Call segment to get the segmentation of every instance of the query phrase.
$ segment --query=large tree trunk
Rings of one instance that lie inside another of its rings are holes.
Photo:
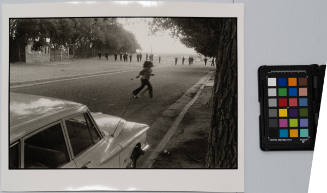
[[[237,83],[237,21],[234,17],[230,19],[226,19],[222,27],[220,35],[220,41],[216,59],[216,69],[215,80],[213,90],[213,107],[211,121],[211,128],[209,136],[209,145],[208,149],[207,162],[206,164],[208,168],[223,168],[236,169],[238,166],[238,159],[237,138],[238,134],[237,130],[238,126],[237,89],[238,84]]]

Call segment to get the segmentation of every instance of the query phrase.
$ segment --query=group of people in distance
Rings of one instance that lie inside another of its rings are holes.
[[[132,62],[133,55],[132,53],[128,54],[127,52],[123,53],[118,53],[120,54],[114,53],[114,61],[117,61],[119,55],[119,59],[120,61],[129,62],[127,61]],[[152,63],[154,59],[154,55],[152,54],[146,54],[146,61],[151,61]],[[136,56],[137,62],[141,62],[142,60],[142,53],[137,53]],[[105,53],[105,57],[108,61],[109,59],[109,54],[107,53]],[[101,59],[102,55],[102,53],[100,52],[98,52],[98,58]],[[158,61],[160,64],[161,60],[161,56],[158,56]]]
[[[191,56],[189,56],[188,59],[188,64],[190,65],[194,63],[194,58]],[[215,60],[214,56],[211,60],[211,66],[214,66],[215,64]],[[203,59],[205,66],[206,66],[209,59],[206,57]],[[178,63],[178,57],[175,57],[174,64],[177,65]],[[182,65],[184,65],[186,59],[183,55],[182,60]]]
[[[107,53],[105,53],[105,57],[108,61],[109,59],[109,54]],[[101,59],[102,55],[102,53],[100,51],[98,54],[99,59]]]
[[[194,60],[193,56],[189,56],[188,59],[188,63],[189,65],[193,64]],[[183,55],[182,60],[182,65],[184,65],[186,59]],[[175,57],[175,65],[179,64],[178,63],[178,57]]]
[[[137,53],[136,55],[137,59],[137,62],[141,62],[142,60],[142,54],[141,53]]]
[[[211,66],[215,66],[215,59],[214,56],[211,60]],[[205,56],[204,61],[205,66],[206,66],[209,59],[206,57]]]
[[[128,54],[127,52],[123,53],[122,52],[118,54],[116,53],[114,53],[114,61],[117,61],[119,55],[119,59],[120,61],[129,62],[127,61],[132,62],[133,54]],[[153,62],[154,60],[154,55],[152,54],[147,54],[146,52],[145,57],[146,57],[145,60]],[[141,62],[143,57],[142,53],[137,53],[136,56],[137,62]],[[193,56],[189,56],[188,59],[188,64],[190,65],[194,63],[194,59]],[[208,57],[204,57],[203,62],[204,60],[204,65],[206,66],[209,61],[209,59]],[[215,66],[215,57],[211,58],[211,66]],[[183,55],[181,59],[181,64],[184,65],[186,59]],[[176,64],[177,66],[179,57],[175,57],[174,62],[175,66]],[[107,60],[109,60],[109,55],[110,54],[106,53],[104,55]],[[102,54],[100,51],[98,54],[99,59],[101,59]],[[161,61],[161,56],[158,56],[158,63],[162,62]]]

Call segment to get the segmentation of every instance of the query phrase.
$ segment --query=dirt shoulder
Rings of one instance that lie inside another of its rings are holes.
[[[197,100],[188,111],[185,115],[175,134],[169,142],[164,151],[159,154],[152,167],[155,168],[204,168],[204,165],[208,147],[208,138],[210,127],[210,122],[212,105],[210,101],[212,92],[212,84],[209,82],[204,88],[200,96]]]

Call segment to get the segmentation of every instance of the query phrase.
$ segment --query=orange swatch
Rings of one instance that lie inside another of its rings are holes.
[[[297,78],[288,78],[288,86],[297,86]]]

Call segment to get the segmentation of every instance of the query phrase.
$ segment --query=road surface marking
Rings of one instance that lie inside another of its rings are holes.
[[[107,71],[100,73],[93,73],[78,75],[71,77],[64,77],[52,80],[46,80],[44,81],[40,80],[36,80],[32,82],[15,85],[10,86],[10,89],[20,88],[25,87],[29,87],[33,86],[46,84],[58,82],[73,80],[76,80],[86,78],[90,78],[100,76],[118,74],[128,72],[138,71],[140,69],[134,69],[130,70],[112,71]],[[154,67],[157,68],[161,68],[166,66],[157,66],[159,67]]]
[[[47,84],[52,83],[66,81],[72,80],[76,80],[86,78],[90,78],[94,77],[107,75],[111,74],[118,74],[128,72],[136,71],[135,69],[133,70],[115,71],[114,72],[110,71],[111,72],[106,72],[98,74],[86,75],[81,75],[77,77],[75,77],[67,78],[67,77],[60,79],[45,81],[41,81],[40,79],[41,82],[26,83],[26,84],[24,83],[17,85],[10,86],[10,89],[25,87],[29,87],[31,86]]]
[[[208,81],[209,76],[208,75],[202,80],[204,81],[200,81],[202,85],[201,86],[194,97],[192,98],[190,102],[187,103],[174,121],[173,123],[166,133],[163,138],[153,151],[151,151],[149,156],[146,158],[141,167],[142,168],[151,168],[155,160],[162,151],[163,151],[167,144],[176,132],[177,129],[179,125],[183,119],[188,110],[196,101],[199,97],[202,91],[205,86],[205,84],[203,84],[207,79]]]

